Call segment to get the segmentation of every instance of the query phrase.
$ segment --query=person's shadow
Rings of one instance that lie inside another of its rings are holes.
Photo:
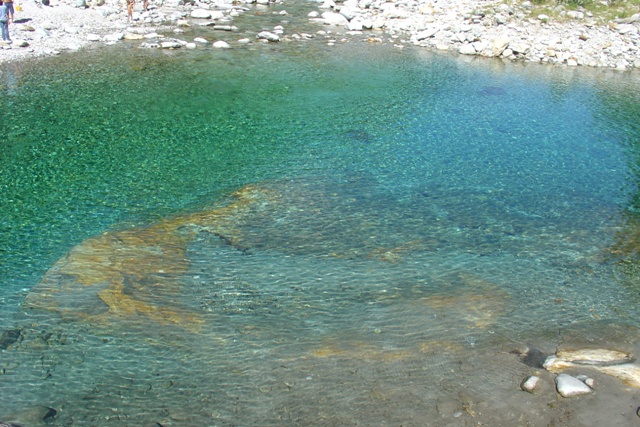
[[[32,19],[30,18],[23,18],[19,19],[16,19],[12,22],[21,24],[26,23],[32,21]]]

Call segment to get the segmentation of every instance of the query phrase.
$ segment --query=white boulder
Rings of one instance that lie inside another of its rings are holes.
[[[556,378],[556,387],[559,394],[563,397],[572,397],[591,393],[592,389],[583,382],[576,378],[572,376],[565,374],[559,374]]]

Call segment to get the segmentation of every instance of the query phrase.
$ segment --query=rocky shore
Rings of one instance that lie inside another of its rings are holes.
[[[305,18],[316,32],[297,33],[288,29],[287,1],[271,2],[267,0],[206,0],[187,2],[180,0],[152,0],[147,11],[142,10],[141,2],[136,3],[131,21],[127,17],[125,1],[115,0],[52,0],[49,6],[45,6],[38,0],[18,0],[15,21],[10,27],[13,43],[0,45],[0,62],[38,56],[53,55],[66,50],[77,50],[87,45],[120,43],[123,39],[140,43],[140,47],[173,49],[182,48],[196,48],[213,42],[209,47],[232,48],[234,43],[209,40],[203,36],[184,37],[185,29],[210,28],[229,31],[237,30],[235,19],[248,12],[282,14],[282,24],[271,29],[255,28],[252,37],[246,37],[247,29],[236,40],[238,44],[314,39],[329,43],[359,37],[371,42],[390,43],[399,46],[416,46],[461,54],[573,66],[607,67],[622,70],[640,68],[640,12],[626,18],[606,21],[582,10],[569,10],[560,5],[553,10],[553,16],[537,14],[530,1],[516,3],[486,0],[467,0],[452,2],[433,0],[402,1],[360,0],[309,2]]]

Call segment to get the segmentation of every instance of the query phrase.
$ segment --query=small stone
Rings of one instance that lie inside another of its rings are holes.
[[[270,42],[279,42],[281,38],[277,35],[273,33],[267,31],[263,31],[259,33],[256,36],[257,39],[266,40]]]
[[[217,41],[213,43],[213,47],[216,48],[227,49],[231,47],[227,42],[220,40]]]
[[[539,387],[541,383],[541,379],[534,375],[527,378],[521,383],[521,387],[523,390],[533,394]]]
[[[572,397],[591,393],[593,390],[584,383],[578,379],[569,375],[565,374],[559,374],[556,378],[556,385],[558,393],[563,397]]]
[[[178,42],[172,41],[165,41],[160,44],[160,47],[163,49],[177,49],[182,47],[182,44]]]
[[[126,40],[142,40],[145,38],[144,35],[132,33],[127,33],[129,32],[125,33],[124,38]]]
[[[111,34],[104,36],[103,40],[106,42],[113,42],[118,41],[124,39],[124,33],[113,33],[115,34]]]

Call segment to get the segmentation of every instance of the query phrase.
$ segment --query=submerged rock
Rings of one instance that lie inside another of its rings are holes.
[[[6,349],[21,339],[21,329],[8,329],[3,331],[0,337],[0,349]]]
[[[256,38],[266,40],[270,42],[279,42],[281,38],[277,35],[273,33],[266,31],[262,31],[256,35]]]
[[[182,44],[178,42],[174,41],[166,41],[160,43],[160,47],[164,49],[177,49],[182,47]]]
[[[622,351],[605,349],[567,349],[557,351],[556,355],[560,358],[573,363],[593,365],[614,365],[631,362],[631,358],[630,354]]]
[[[227,42],[220,40],[217,41],[213,43],[213,45],[214,48],[218,48],[227,49],[231,47]]]
[[[578,379],[569,375],[565,374],[559,374],[556,378],[556,385],[558,393],[563,397],[572,397],[591,393],[592,389],[584,383]]]
[[[8,417],[11,422],[0,422],[0,427],[9,427],[36,426],[43,425],[43,423],[48,423],[52,421],[57,414],[57,411],[53,408],[41,405],[36,405],[22,410]]]

